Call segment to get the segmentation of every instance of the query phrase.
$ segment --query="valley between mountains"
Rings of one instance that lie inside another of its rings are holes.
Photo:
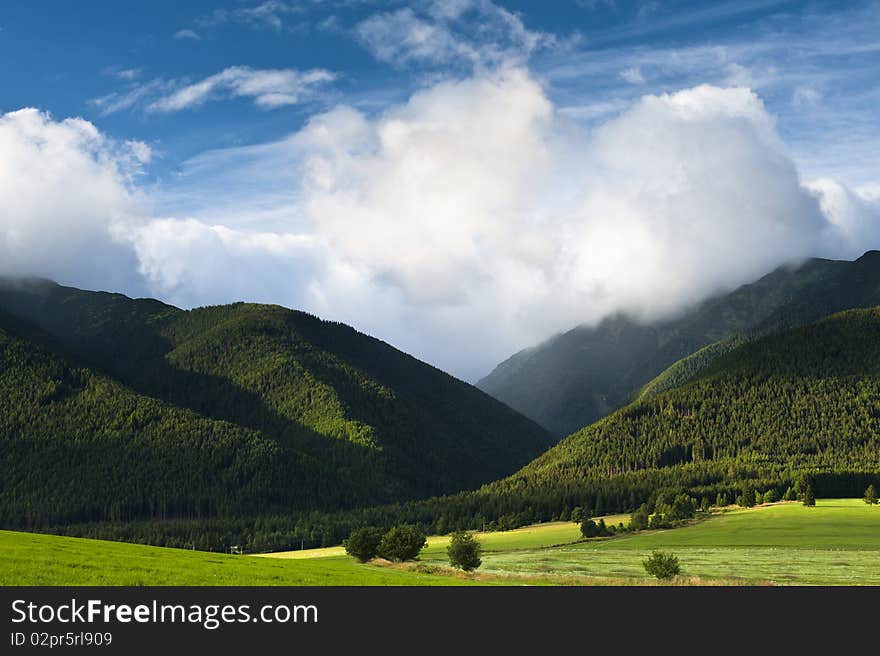
[[[732,503],[749,488],[776,500],[806,485],[820,499],[857,498],[880,478],[880,256],[875,250],[854,261],[813,260],[786,268],[702,304],[679,317],[647,325],[619,315],[592,327],[581,326],[509,358],[474,387],[350,327],[277,306],[244,303],[184,310],[153,300],[69,288],[47,280],[6,278],[0,281],[0,528],[212,551],[268,552],[339,545],[356,527],[413,524],[441,536],[455,530],[504,531],[537,523],[631,513],[645,505],[653,511],[684,493],[703,509]]]

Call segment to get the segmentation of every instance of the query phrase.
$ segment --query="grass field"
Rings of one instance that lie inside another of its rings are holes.
[[[481,572],[498,574],[513,573],[539,576],[629,579],[635,582],[643,581],[646,575],[640,561],[654,549],[669,551],[679,556],[683,575],[709,580],[724,580],[728,582],[795,584],[880,584],[880,507],[869,507],[860,500],[819,500],[815,508],[789,503],[726,512],[686,527],[663,531],[653,531],[553,548],[485,554]]]
[[[431,575],[372,565],[358,565],[352,558],[344,557],[291,561],[207,553],[113,542],[4,531],[0,531],[0,548],[5,555],[0,564],[0,585],[293,585],[297,586],[326,585],[457,585],[471,582],[443,575]]]
[[[880,507],[868,507],[860,500],[820,500],[814,509],[791,503],[727,511],[685,527],[580,542],[577,524],[566,522],[549,523],[501,533],[478,534],[484,548],[483,565],[476,576],[455,575],[446,566],[447,536],[431,537],[418,565],[391,566],[376,564],[361,565],[343,554],[341,547],[249,556],[232,556],[54,536],[0,531],[0,547],[5,555],[0,563],[1,585],[143,585],[342,585],[651,584],[640,562],[655,548],[675,553],[681,561],[685,583],[880,584]],[[623,517],[605,518],[616,525]]]

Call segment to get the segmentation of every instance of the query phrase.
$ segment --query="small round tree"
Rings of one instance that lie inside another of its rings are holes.
[[[388,560],[399,562],[416,559],[420,551],[427,544],[426,535],[415,525],[401,525],[391,529],[383,536],[378,546],[378,555]]]
[[[678,558],[670,553],[665,553],[658,551],[654,551],[650,557],[642,562],[647,573],[661,580],[672,578],[680,573],[680,564]]]
[[[467,571],[471,571],[480,567],[481,563],[481,553],[482,549],[480,543],[473,534],[463,531],[458,531],[453,533],[447,551],[450,563],[454,567]]]
[[[376,557],[383,534],[380,529],[373,527],[368,527],[353,530],[347,539],[343,541],[343,545],[347,554],[356,558],[359,562],[364,563]]]

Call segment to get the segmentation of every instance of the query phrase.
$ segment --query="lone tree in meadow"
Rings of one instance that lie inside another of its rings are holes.
[[[356,558],[359,562],[364,563],[376,557],[383,534],[380,529],[372,527],[368,527],[353,530],[348,539],[343,541],[343,545],[347,554]]]
[[[467,571],[471,571],[480,567],[481,563],[481,557],[482,548],[480,543],[473,534],[463,531],[458,531],[453,533],[447,551],[450,563],[454,567]]]
[[[878,504],[878,500],[877,493],[873,484],[869,484],[864,494],[864,499],[865,503],[869,505],[873,505]]]
[[[399,562],[416,559],[419,553],[427,544],[426,535],[415,525],[401,525],[391,529],[383,536],[378,546],[378,555],[388,560]]]
[[[650,557],[642,562],[647,573],[661,580],[670,579],[680,574],[680,564],[678,559],[675,555],[658,551],[654,551]]]

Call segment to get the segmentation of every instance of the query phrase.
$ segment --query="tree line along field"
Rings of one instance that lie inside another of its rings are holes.
[[[581,541],[577,523],[555,522],[509,531],[478,534],[483,547],[483,564],[476,574],[464,575],[449,569],[445,552],[448,536],[432,536],[418,563],[393,566],[375,563],[362,565],[335,548],[246,556],[235,556],[66,537],[0,531],[0,546],[5,554],[0,569],[0,585],[141,585],[455,585],[590,584],[646,585],[655,583],[645,573],[641,561],[656,548],[676,554],[683,568],[679,583],[880,585],[880,509],[856,499],[822,499],[812,509],[795,502],[721,511],[682,528],[628,533],[605,539]],[[605,518],[612,524],[624,519],[617,516]]]

